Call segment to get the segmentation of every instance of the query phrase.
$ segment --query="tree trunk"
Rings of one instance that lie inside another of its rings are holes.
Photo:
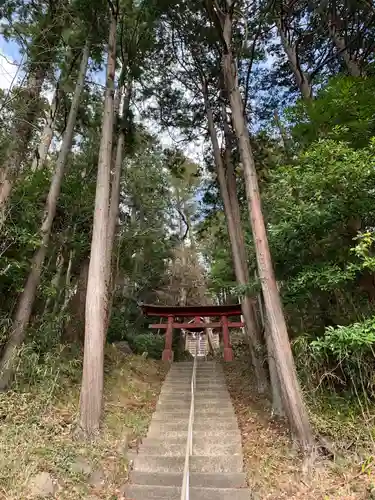
[[[264,330],[266,341],[267,347],[270,378],[272,394],[272,410],[273,414],[283,418],[285,415],[283,407],[281,391],[281,387],[277,371],[274,349],[272,340],[267,322],[265,322]]]
[[[26,328],[29,322],[36,294],[37,288],[39,284],[44,261],[49,243],[52,227],[68,155],[70,151],[73,137],[75,123],[88,64],[89,52],[89,43],[86,42],[82,58],[80,70],[64,136],[63,141],[50,187],[45,208],[45,214],[41,229],[41,244],[35,253],[31,262],[31,269],[23,291],[21,294],[15,315],[13,326],[9,339],[5,347],[0,365],[0,389],[5,389],[8,385],[11,379],[14,369],[14,363],[18,348],[22,343],[24,339]]]
[[[116,233],[116,229],[118,221],[120,193],[121,172],[125,146],[126,132],[123,123],[127,119],[129,110],[131,95],[131,84],[129,83],[126,94],[123,100],[121,113],[119,113],[120,123],[120,129],[117,144],[115,162],[111,188],[111,199],[110,203],[107,240],[107,248],[109,267],[111,267],[111,257],[113,245]]]
[[[89,261],[87,258],[81,266],[80,273],[78,279],[76,292],[71,298],[69,302],[69,307],[71,319],[65,328],[64,335],[64,341],[71,344],[83,344],[84,334],[85,315],[86,305],[86,298],[88,277],[89,265]]]
[[[224,210],[227,222],[228,232],[230,241],[235,272],[237,282],[241,285],[247,285],[249,281],[249,276],[244,256],[245,252],[240,250],[241,245],[241,241],[238,241],[239,228],[234,219],[231,202],[229,196],[225,173],[214,123],[213,115],[208,96],[207,88],[204,88],[204,97],[209,131],[212,144],[217,175],[224,206]],[[250,352],[253,366],[257,383],[258,390],[261,394],[266,390],[267,384],[267,376],[260,356],[261,348],[259,340],[257,337],[258,329],[251,298],[245,295],[242,302],[242,310],[245,321]],[[244,242],[242,234],[242,244]]]
[[[33,160],[31,169],[34,171],[41,170],[44,166],[49,150],[53,137],[55,127],[60,96],[61,93],[59,89],[59,82],[58,82],[48,114],[46,119],[46,123],[43,130],[40,143]]]
[[[71,273],[73,264],[74,250],[72,249],[69,253],[69,257],[67,269],[65,278],[64,295],[64,299],[62,307],[62,312],[65,312],[68,306],[69,302],[71,286]],[[53,312],[57,313],[58,301],[55,302],[54,310]]]
[[[58,297],[58,293],[57,291],[59,288],[60,283],[63,269],[64,265],[64,260],[63,249],[61,248],[58,253],[56,261],[56,271],[51,281],[52,288],[56,291],[55,298],[55,304]],[[45,304],[44,311],[43,315],[44,314],[48,313],[48,310],[52,300],[52,296],[48,296],[46,301]]]
[[[274,112],[274,117],[275,123],[280,133],[284,150],[287,157],[290,158],[291,154],[291,146],[290,142],[291,142],[288,136],[285,128],[280,119],[279,114],[277,109],[275,109]]]
[[[33,132],[35,122],[38,118],[41,92],[44,81],[54,59],[54,50],[59,42],[63,24],[65,4],[64,0],[60,2],[50,2],[48,11],[41,22],[40,29],[31,44],[30,51],[34,48],[35,52],[33,58],[29,63],[29,71],[26,86],[22,91],[22,108],[19,114],[15,119],[11,135],[11,142],[3,156],[4,160],[0,166],[0,229],[5,221],[7,204],[13,184],[19,174],[23,162],[26,156]]]
[[[96,434],[99,430],[102,405],[104,357],[104,345],[107,310],[107,293],[106,280],[107,258],[107,244],[110,194],[110,176],[112,152],[114,112],[114,83],[116,64],[116,42],[117,14],[111,13],[108,48],[108,54],[106,78],[106,86],[99,157],[91,250],[86,301],[85,338],[83,372],[80,401],[80,417],[79,424],[85,435],[88,436]]]
[[[247,127],[243,112],[243,104],[238,85],[233,57],[230,49],[231,45],[231,33],[229,29],[225,35],[227,50],[223,57],[223,66],[226,86],[229,96],[233,122],[239,146],[244,172],[247,201],[257,259],[259,277],[261,282],[267,317],[270,329],[270,335],[273,342],[276,366],[282,389],[284,407],[288,417],[292,432],[305,450],[311,449],[313,444],[312,432],[297,377],[279,292],[276,284],[262,210],[256,170]]]
[[[120,130],[117,142],[113,176],[112,179],[108,226],[107,243],[107,259],[106,280],[108,291],[108,303],[106,325],[106,331],[109,324],[112,307],[114,278],[113,261],[112,255],[118,221],[121,183],[121,173],[125,146],[126,134],[124,123],[128,117],[132,88],[131,82],[129,82],[125,97],[119,88],[119,97],[120,102],[123,95],[122,103],[119,103],[122,109],[118,112]]]
[[[306,75],[303,71],[299,63],[298,58],[297,49],[289,43],[288,36],[288,31],[284,27],[280,18],[276,22],[281,40],[282,45],[286,54],[288,61],[295,78],[296,83],[301,93],[304,100],[309,102],[312,98],[312,88]]]
[[[221,107],[223,124],[225,141],[225,148],[224,155],[226,179],[230,204],[236,230],[236,234],[238,243],[238,247],[246,274],[248,275],[248,268],[244,234],[242,227],[240,206],[238,200],[236,177],[232,160],[231,145],[232,147],[232,134],[228,122],[228,118],[225,104],[223,102]]]
[[[270,376],[271,387],[272,393],[272,410],[274,414],[280,417],[284,417],[285,413],[283,408],[281,388],[280,381],[277,372],[274,350],[272,339],[270,335],[269,326],[263,312],[263,302],[261,293],[259,293],[258,298],[259,315],[267,346],[268,360]]]
[[[337,50],[339,55],[341,56],[344,61],[348,71],[351,76],[357,77],[361,77],[361,69],[357,61],[351,58],[350,54],[348,50],[344,39],[337,32],[333,22],[329,20],[329,25],[328,27],[331,38]]]

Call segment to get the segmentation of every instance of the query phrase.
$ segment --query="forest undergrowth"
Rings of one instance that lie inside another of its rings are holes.
[[[146,431],[155,406],[166,368],[160,362],[135,355],[125,356],[114,347],[107,346],[105,360],[105,392],[102,430],[97,439],[90,441],[79,439],[76,433],[79,396],[81,378],[82,358],[60,346],[39,364],[35,358],[33,365],[22,363],[22,371],[18,371],[13,390],[0,394],[1,417],[0,436],[0,498],[6,500],[37,498],[33,481],[41,473],[48,473],[54,484],[54,493],[50,496],[59,500],[98,499],[107,500],[121,497],[121,489],[126,481],[128,468],[127,449],[136,445],[139,439]]]
[[[374,455],[375,415],[375,405],[367,407],[364,413],[362,401],[316,391],[304,389],[304,396],[317,441],[322,445],[311,470],[307,472],[304,467],[304,458],[291,443],[288,429],[283,420],[273,416],[270,402],[265,398],[257,396],[255,381],[250,369],[250,362],[247,355],[243,355],[230,364],[224,364],[227,381],[241,430],[246,471],[250,488],[254,493],[256,499],[267,500],[367,500],[375,498]]]

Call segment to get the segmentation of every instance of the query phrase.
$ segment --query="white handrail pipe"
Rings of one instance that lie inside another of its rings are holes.
[[[199,336],[197,336],[196,347],[196,356],[194,357],[192,374],[191,383],[191,402],[190,407],[188,429],[186,446],[185,459],[182,487],[181,496],[181,500],[189,500],[189,489],[190,461],[190,457],[193,452],[193,428],[195,408],[195,395],[196,381],[197,359]]]

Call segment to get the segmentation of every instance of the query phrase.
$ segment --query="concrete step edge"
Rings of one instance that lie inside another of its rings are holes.
[[[228,489],[206,488],[200,488],[190,487],[190,500],[249,500],[253,498],[249,490],[243,489]],[[132,500],[180,500],[181,488],[171,489],[167,490],[163,489],[157,490],[153,488],[141,487],[137,488],[136,486],[129,485],[124,489]]]
[[[243,459],[241,455],[232,455],[201,456],[195,455],[191,457],[190,468],[190,472],[201,472],[220,473],[218,472],[234,473],[243,472]],[[136,456],[132,455],[133,463],[133,470],[148,472],[182,472],[185,464],[185,456],[175,456],[149,455],[141,454]],[[129,453],[129,458],[132,456]]]
[[[165,438],[161,437],[157,438],[153,438],[145,437],[142,441],[141,446],[145,445],[150,446],[162,446],[166,442]],[[181,444],[185,446],[187,438],[186,433],[182,435],[177,437],[170,437],[168,440],[168,445],[177,445]],[[236,436],[233,432],[228,438],[227,442],[232,445],[241,445],[241,437],[239,432]],[[211,436],[204,435],[204,443],[210,443],[214,444],[216,443],[221,444],[221,442],[218,442],[216,435]],[[193,435],[193,443],[198,444],[203,439],[195,439]]]
[[[242,472],[237,473],[192,473],[190,476],[190,485],[193,487],[211,487],[234,488],[242,488],[246,487],[246,474]],[[140,484],[168,486],[181,486],[182,482],[182,472],[173,473],[173,472],[158,473],[137,471],[131,471],[130,476],[130,480],[131,484]]]

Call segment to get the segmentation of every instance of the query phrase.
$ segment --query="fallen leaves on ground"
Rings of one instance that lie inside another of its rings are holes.
[[[54,498],[61,500],[72,500],[89,499],[112,500],[120,497],[122,484],[126,481],[128,465],[126,455],[127,447],[133,445],[146,431],[155,407],[165,373],[165,366],[160,362],[138,356],[125,356],[110,347],[106,352],[105,386],[103,423],[100,435],[94,441],[81,441],[74,433],[77,424],[80,384],[79,372],[69,379],[55,378],[53,394],[48,392],[50,381],[46,380],[26,391],[18,390],[0,394],[1,411],[4,416],[0,428],[0,500],[17,500],[30,498],[29,480],[42,472],[48,472],[57,484],[58,488]],[[103,471],[103,481],[93,481],[89,474],[74,472],[73,465],[78,457],[83,457],[90,465],[93,471]]]
[[[304,473],[304,459],[291,441],[285,421],[271,417],[271,404],[266,398],[257,397],[250,362],[246,359],[241,359],[229,364],[224,364],[228,385],[237,416],[242,435],[244,458],[249,485],[257,500],[369,500],[375,497],[375,475],[374,462],[371,455],[366,463],[356,461],[354,456],[337,457],[335,461],[319,456],[315,460],[313,469],[308,474]]]

